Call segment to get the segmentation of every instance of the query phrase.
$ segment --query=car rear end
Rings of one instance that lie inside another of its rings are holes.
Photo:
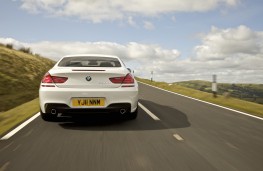
[[[138,90],[138,85],[133,76],[118,57],[114,56],[92,55],[78,55],[74,56],[67,56],[62,58],[44,77],[41,83],[39,93],[41,113],[43,119],[46,120],[59,116],[70,116],[83,115],[93,113],[118,113],[124,115],[130,115],[136,113],[137,116]]]

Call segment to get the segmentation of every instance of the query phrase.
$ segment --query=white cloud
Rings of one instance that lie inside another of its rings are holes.
[[[147,30],[153,30],[155,27],[152,23],[148,21],[144,21],[144,28]]]
[[[32,43],[28,43],[20,42],[14,39],[8,38],[0,38],[0,42],[5,43],[12,43],[17,47],[30,47],[34,52],[50,58],[56,60],[65,55],[72,54],[95,53],[108,54],[120,56],[128,66],[135,70],[135,75],[150,79],[150,72],[154,70],[154,79],[156,80],[170,82],[186,80],[194,80],[198,79],[203,80],[212,80],[212,74],[218,74],[218,82],[240,83],[238,82],[253,83],[263,83],[263,32],[254,31],[245,26],[240,26],[236,28],[221,29],[214,27],[212,27],[209,33],[205,34],[201,37],[202,43],[194,48],[194,56],[187,58],[180,58],[181,54],[178,49],[166,49],[158,45],[148,44],[143,44],[135,42],[131,42],[126,44],[121,44],[110,42],[53,42],[47,41]]]
[[[22,2],[21,8],[33,13],[36,13],[41,11],[45,11],[49,13],[54,13],[54,12],[65,4],[66,0],[34,0],[21,0]]]
[[[263,37],[262,32],[256,32],[245,26],[242,25],[236,28],[223,29],[219,29],[213,26],[211,29],[210,33],[207,34],[202,37],[203,44],[195,47],[195,50],[198,58],[201,59],[205,60],[210,59],[216,59],[216,60],[220,59],[231,58],[229,57],[239,56],[242,54],[251,55],[255,55],[261,53],[263,49],[262,41]]]
[[[202,44],[195,47],[195,52],[196,56],[193,58],[193,62],[200,66],[203,66],[203,68],[199,68],[198,74],[205,71],[211,71],[218,74],[222,75],[227,82],[254,82],[263,83],[263,75],[260,73],[263,73],[263,32],[254,31],[247,27],[243,25],[236,28],[220,29],[213,26],[208,34],[202,35]]]
[[[34,13],[46,13],[49,15],[59,16],[62,17],[67,16],[72,17],[76,17],[80,19],[87,20],[94,22],[100,22],[110,20],[122,20],[128,18],[128,16],[155,16],[168,13],[175,12],[202,12],[215,9],[220,6],[236,6],[239,0],[206,0],[204,3],[204,0],[171,0],[167,1],[153,0],[133,0],[131,1],[121,0],[62,0],[22,0],[21,8],[27,11]]]
[[[137,23],[135,22],[132,16],[129,16],[127,21],[129,25],[134,27],[138,27]]]
[[[0,36],[0,43],[5,44],[3,45],[12,44],[14,49],[18,50],[18,49],[26,47],[23,45],[24,44],[12,38],[1,38]]]
[[[164,49],[157,45],[152,45],[140,44],[135,42],[131,42],[125,45],[123,45],[111,42],[56,42],[42,41],[44,42],[33,43],[27,44],[29,43],[21,43],[32,48],[33,52],[41,54],[55,60],[59,60],[62,56],[72,54],[85,54],[89,53],[98,54],[107,54],[120,56],[123,60],[130,61],[135,60],[143,64],[149,63],[149,61],[156,61],[160,60],[165,61],[174,60],[180,56],[180,52],[175,49],[170,50]]]

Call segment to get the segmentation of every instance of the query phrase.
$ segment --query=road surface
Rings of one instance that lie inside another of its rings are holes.
[[[91,171],[95,170],[109,171],[127,170],[136,171],[142,170],[171,171],[256,171],[263,170],[263,121],[252,117],[242,115],[238,113],[180,96],[151,87],[143,84],[139,84],[140,96],[140,106],[137,120],[130,121],[124,121],[112,116],[88,116],[82,119],[90,120],[87,122],[61,122],[57,123],[45,122],[39,117],[34,120],[21,130],[9,139],[0,141],[0,171],[14,171],[18,170],[35,171],[71,170],[76,171],[80,170]],[[148,114],[150,112],[157,118],[154,118]]]

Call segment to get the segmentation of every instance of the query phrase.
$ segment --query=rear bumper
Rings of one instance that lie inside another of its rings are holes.
[[[121,114],[125,114],[131,111],[131,104],[127,103],[120,103],[112,104],[104,108],[72,108],[68,106],[65,104],[52,103],[48,103],[47,105],[46,103],[46,113],[52,113],[55,115],[60,114],[63,116],[75,116],[87,114],[105,114],[110,113]]]
[[[42,113],[50,113],[52,108],[50,107],[56,108],[58,112],[66,114],[81,113],[95,113],[99,112],[100,113],[119,112],[123,108],[127,109],[128,112],[133,112],[137,109],[138,97],[138,86],[134,87],[119,88],[97,89],[73,89],[69,88],[47,87],[40,87],[39,94],[40,106]],[[101,107],[72,107],[72,98],[96,98],[101,97],[105,98],[105,106]]]

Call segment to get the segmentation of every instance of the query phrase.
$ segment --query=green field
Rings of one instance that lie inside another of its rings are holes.
[[[226,96],[234,97],[240,99],[257,103],[262,104],[263,104],[263,84],[233,84],[223,83],[219,83],[217,84],[218,90],[218,94]],[[202,91],[210,93],[212,92],[211,87],[211,82],[199,80],[192,80],[194,81],[190,81],[176,82],[172,84],[174,84]]]
[[[0,112],[6,111],[19,105],[34,99],[38,97],[38,91],[40,82],[44,74],[54,65],[54,61],[41,57],[38,55],[33,55],[30,53],[26,53],[22,51],[11,49],[13,48],[8,48],[3,45],[0,45],[0,65],[1,63],[0,72]]]
[[[258,116],[263,117],[263,105],[251,102],[250,102],[227,96],[217,95],[219,96],[215,99],[211,93],[209,93],[182,86],[175,84],[171,84],[163,82],[154,82],[156,81],[151,82],[151,81],[146,79],[136,78],[138,81],[152,85],[160,88],[174,92],[191,97],[216,104],[227,107],[237,110],[245,112]]]

